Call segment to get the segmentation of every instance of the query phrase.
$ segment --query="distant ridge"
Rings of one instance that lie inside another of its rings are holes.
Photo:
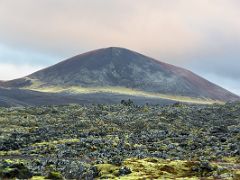
[[[185,96],[194,98],[218,100],[221,101],[234,101],[239,100],[240,97],[222,88],[195,74],[188,70],[165,63],[124,48],[114,47],[110,47],[92,51],[78,55],[57,64],[34,73],[26,77],[2,83],[5,87],[24,88],[44,89],[50,87],[60,87],[65,88],[70,87],[99,88],[99,87],[114,88],[127,88],[142,91],[149,93],[158,93],[179,96]]]

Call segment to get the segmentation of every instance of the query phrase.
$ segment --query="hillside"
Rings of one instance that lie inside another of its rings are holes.
[[[41,105],[58,104],[75,103],[73,102],[77,103],[77,100],[71,100],[71,98],[66,97],[58,95],[33,91],[27,90],[17,89],[13,88],[9,89],[4,88],[0,88],[0,106],[5,107],[30,106]]]
[[[147,103],[151,104],[155,104],[166,105],[176,103],[176,101],[164,98],[155,97],[155,98],[151,97],[147,97],[122,94],[104,93],[93,93],[95,92],[89,93],[72,94],[60,93],[55,93],[41,92],[29,90],[10,88],[12,89],[0,88],[0,107],[10,107],[31,106],[54,105],[80,104],[88,105],[93,104],[119,104],[123,99],[128,100],[126,99],[131,99],[135,104],[142,105]],[[210,103],[212,102],[207,101],[206,104]],[[198,103],[204,103],[203,101]]]
[[[71,88],[84,88],[86,92],[88,88],[93,89],[97,92],[103,92],[97,89],[108,89],[109,92],[112,89],[118,89],[117,93],[121,95],[121,89],[124,88],[130,91],[139,91],[147,93],[161,94],[175,96],[186,96],[192,98],[209,99],[223,101],[232,101],[239,100],[238,96],[216,85],[185,69],[161,62],[128,49],[111,47],[92,51],[71,58],[57,64],[32,74],[26,77],[10,81],[3,83],[5,87],[9,87],[30,89],[38,91],[53,92],[54,89],[66,89],[70,89],[67,93],[71,92]]]

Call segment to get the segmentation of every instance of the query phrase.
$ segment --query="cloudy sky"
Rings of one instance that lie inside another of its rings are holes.
[[[129,48],[168,63],[187,68],[200,75],[240,95],[240,23],[239,19],[240,15],[240,0],[43,0],[39,1],[31,0],[0,0],[0,79],[5,80],[23,76],[63,60],[80,53],[98,48],[114,46]]]

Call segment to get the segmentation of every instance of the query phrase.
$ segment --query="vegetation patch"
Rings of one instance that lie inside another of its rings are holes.
[[[130,158],[125,160],[121,166],[117,166],[109,164],[105,164],[97,165],[99,171],[99,178],[118,179],[200,179],[204,177],[204,179],[224,179],[224,177],[231,177],[235,180],[239,175],[239,170],[233,170],[227,169],[223,172],[222,170],[223,166],[212,163],[197,161],[184,161],[176,160],[178,161],[170,160],[165,160],[153,158],[139,159],[134,158]],[[124,167],[130,171],[122,176],[118,172]]]
[[[239,149],[240,135],[240,103],[233,103],[206,105],[188,105],[179,103],[167,106],[154,106],[150,105],[138,106],[128,99],[119,104],[111,105],[98,104],[86,106],[76,105],[15,108],[0,108],[0,179],[6,178],[41,179],[45,178],[86,179],[181,179],[230,179],[239,180],[240,153]]]
[[[179,96],[168,94],[153,93],[139,90],[130,88],[118,87],[109,87],[111,86],[105,87],[98,87],[90,88],[92,87],[68,86],[65,87],[61,86],[42,86],[38,83],[28,87],[23,88],[41,92],[54,93],[65,93],[80,94],[101,93],[108,93],[119,94],[135,96],[139,96],[153,98],[157,98],[171,100],[182,102],[192,103],[201,104],[211,104],[216,103],[223,104],[223,102],[215,100],[207,99],[196,98],[184,96]]]

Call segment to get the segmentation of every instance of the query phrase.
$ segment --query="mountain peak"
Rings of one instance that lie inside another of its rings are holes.
[[[109,51],[107,50],[114,51],[126,51],[133,52],[135,51],[122,47],[117,47],[112,46],[112,47],[101,48],[102,50],[106,50]]]
[[[140,54],[132,50],[126,48],[120,47],[105,47],[107,48],[102,48],[94,50],[81,54],[77,55],[78,56],[87,55],[91,55],[104,54],[104,53],[109,55],[116,56],[126,54]]]
[[[126,48],[121,47],[117,47],[111,46],[113,47],[107,47],[103,49],[112,50],[121,50],[119,51],[124,50],[132,51]]]
[[[105,47],[107,48],[102,48],[94,50],[81,54],[77,55],[77,57],[83,56],[86,55],[92,55],[97,56],[99,54],[104,54],[109,55],[110,58],[110,55],[113,56],[118,56],[122,55],[131,54],[135,55],[138,54],[143,56],[143,55],[132,50],[126,48],[120,47]]]

